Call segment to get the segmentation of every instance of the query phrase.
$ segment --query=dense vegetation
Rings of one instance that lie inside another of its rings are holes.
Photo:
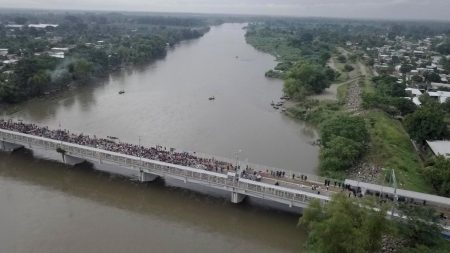
[[[81,83],[86,83],[95,78],[105,76],[112,71],[135,64],[141,64],[165,55],[167,46],[172,45],[182,40],[200,37],[209,29],[205,20],[192,17],[178,17],[100,14],[72,14],[65,14],[41,15],[30,15],[14,16],[10,14],[0,15],[0,20],[4,22],[27,24],[32,22],[39,23],[50,22],[58,24],[58,27],[36,28],[25,26],[21,28],[10,29],[4,25],[0,25],[0,48],[8,48],[10,56],[15,54],[19,60],[17,64],[4,66],[0,78],[0,102],[17,102],[49,92],[60,90],[72,82]],[[64,59],[55,58],[48,56],[54,47],[61,48],[70,48],[65,53]]]
[[[406,117],[405,122],[405,126],[411,137],[412,138],[421,144],[425,144],[425,140],[436,140],[441,139],[447,136],[447,124],[444,119],[445,115],[444,111],[438,103],[423,104],[418,110],[411,114]]]
[[[413,112],[416,110],[416,106],[411,100],[403,98],[407,95],[405,91],[406,85],[403,83],[397,83],[397,78],[389,76],[382,76],[378,77],[374,77],[373,81],[375,85],[375,93],[363,93],[363,104],[366,109],[373,108],[377,108],[382,110],[393,116],[401,115],[405,115]]]
[[[261,50],[275,55],[280,63],[274,69],[267,72],[265,76],[285,79],[285,92],[289,95],[298,99],[308,95],[320,93],[325,89],[329,87],[330,83],[335,80],[337,75],[333,70],[326,66],[327,61],[331,56],[334,46],[330,44],[316,33],[299,30],[293,27],[284,26],[283,24],[266,22],[264,26],[257,22],[248,26],[246,36],[247,42]]]
[[[288,72],[286,76],[284,88],[284,92],[288,95],[294,98],[299,99],[303,98],[308,95],[314,94],[318,94],[330,86],[331,81],[335,80],[335,74],[333,70],[329,68],[325,68],[318,64],[304,61],[300,61],[293,66]]]
[[[300,220],[299,224],[305,226],[309,231],[309,238],[307,244],[308,252],[333,253],[345,252],[350,253],[364,253],[381,252],[383,242],[390,244],[396,248],[397,252],[447,252],[450,248],[448,244],[440,235],[440,228],[436,223],[440,219],[433,210],[424,207],[400,205],[395,209],[399,214],[405,216],[406,220],[399,219],[390,220],[386,218],[386,213],[391,207],[374,199],[361,199],[349,198],[343,194],[337,194],[332,197],[332,201],[323,206],[317,201],[312,201]]]
[[[433,159],[431,166],[426,167],[424,173],[427,179],[432,185],[436,192],[443,196],[450,197],[450,160],[442,156],[438,156]]]
[[[336,176],[332,173],[344,171],[356,163],[364,152],[365,151],[368,138],[368,132],[363,118],[356,116],[351,116],[347,114],[339,114],[332,117],[321,124],[320,129],[321,141],[322,147],[321,152],[320,167],[323,173],[332,176]]]

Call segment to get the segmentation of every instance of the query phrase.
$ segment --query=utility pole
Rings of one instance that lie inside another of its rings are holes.
[[[391,212],[391,216],[392,218],[395,210],[395,206],[396,206],[398,201],[397,190],[397,183],[395,174],[395,170],[393,168],[391,171],[391,182],[392,186],[394,189],[394,198],[393,202],[394,202]]]
[[[59,126],[60,134],[61,135],[60,138],[60,145],[62,148],[62,133],[61,122],[59,122]]]
[[[240,167],[239,159],[239,155],[242,151],[240,148],[236,153],[236,173],[239,173],[239,165]]]
[[[139,140],[139,154],[140,164],[142,167],[142,151],[141,140],[141,136],[138,136]]]

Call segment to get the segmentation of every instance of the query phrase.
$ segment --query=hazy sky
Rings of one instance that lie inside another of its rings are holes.
[[[74,9],[111,10],[140,11],[173,12],[229,13],[242,14],[257,14],[303,16],[348,17],[384,18],[419,19],[443,19],[450,20],[450,0],[0,0],[0,7],[15,8],[31,8]]]

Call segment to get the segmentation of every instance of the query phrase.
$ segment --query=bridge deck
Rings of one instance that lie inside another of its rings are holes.
[[[57,149],[64,150],[65,154],[90,161],[114,165],[134,171],[137,173],[147,173],[163,177],[170,177],[219,189],[273,201],[299,207],[305,207],[311,199],[318,199],[323,202],[329,201],[329,196],[313,193],[306,190],[302,190],[299,185],[292,185],[289,187],[282,185],[277,186],[266,182],[260,182],[244,179],[235,180],[236,178],[227,176],[226,174],[178,165],[109,151],[97,148],[75,144],[27,134],[1,129],[0,130],[0,137],[2,141],[22,145],[27,148],[34,149],[43,149],[56,152]]]

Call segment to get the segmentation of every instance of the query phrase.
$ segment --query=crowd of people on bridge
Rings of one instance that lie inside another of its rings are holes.
[[[88,135],[71,133],[67,130],[59,129],[50,129],[46,126],[39,126],[35,124],[27,123],[20,121],[6,120],[0,119],[0,128],[3,129],[35,136],[43,137],[59,141],[97,148],[113,152],[139,157],[195,168],[222,173],[235,172],[239,173],[239,177],[257,181],[261,181],[263,177],[278,179],[287,178],[288,176],[285,171],[277,170],[259,170],[248,166],[243,167],[236,165],[236,166],[229,162],[219,160],[212,158],[206,158],[198,156],[195,152],[177,152],[172,148],[167,148],[162,146],[146,147],[138,145],[121,142],[116,137],[98,138],[94,134],[92,137]],[[301,181],[307,181],[307,176],[301,175]],[[295,174],[292,174],[292,180],[297,180]]]
[[[47,127],[42,127],[35,124],[31,124],[9,120],[4,120],[0,119],[0,128],[21,133],[47,138],[60,141],[82,145],[133,156],[139,157],[185,166],[191,167],[224,173],[235,170],[235,167],[230,163],[210,158],[203,158],[187,152],[175,152],[174,149],[169,149],[163,146],[147,147],[117,141],[112,139],[98,138],[95,136],[91,137],[83,134],[74,134],[62,129],[52,130]]]

